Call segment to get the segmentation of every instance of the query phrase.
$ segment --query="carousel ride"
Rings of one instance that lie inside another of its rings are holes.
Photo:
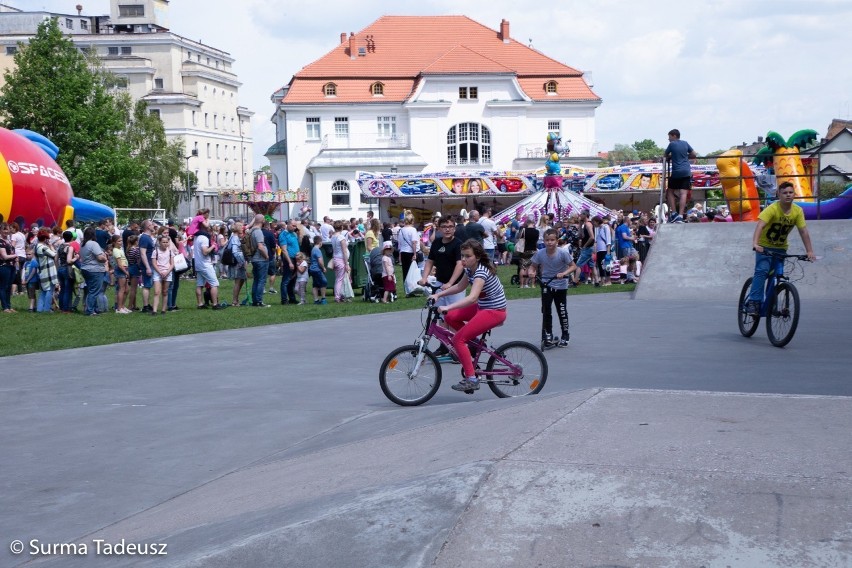
[[[255,214],[262,214],[267,220],[274,221],[276,212],[282,205],[287,206],[296,203],[302,204],[298,215],[303,218],[309,216],[311,211],[307,204],[309,198],[310,190],[301,188],[293,190],[272,190],[266,175],[259,175],[255,184],[254,190],[227,190],[219,193],[219,200],[220,206],[233,205],[242,205]]]

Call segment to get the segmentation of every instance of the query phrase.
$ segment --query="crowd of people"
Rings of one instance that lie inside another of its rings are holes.
[[[362,260],[350,258],[350,242],[363,241],[369,257],[370,276],[378,301],[389,302],[404,290],[396,281],[395,265],[400,265],[404,279],[415,265],[414,280],[425,286],[430,275],[434,281],[437,262],[429,256],[435,241],[443,241],[442,219],[453,219],[454,241],[477,240],[494,265],[517,265],[517,276],[512,280],[520,287],[534,287],[530,261],[535,251],[544,247],[545,230],[555,229],[558,246],[568,251],[578,267],[568,285],[593,284],[599,286],[636,281],[655,234],[656,219],[638,211],[591,219],[586,211],[558,221],[545,214],[536,220],[518,217],[506,223],[495,222],[491,208],[442,217],[439,213],[428,223],[418,224],[409,211],[401,219],[382,223],[369,211],[365,219],[333,220],[327,216],[318,222],[303,218],[271,223],[260,214],[249,220],[211,223],[209,210],[201,210],[187,223],[179,225],[171,219],[160,225],[149,219],[118,228],[110,218],[81,229],[70,220],[64,228],[31,226],[25,234],[17,223],[0,223],[0,303],[5,313],[13,313],[10,297],[27,293],[29,311],[94,314],[110,311],[123,315],[135,312],[156,315],[178,310],[178,291],[182,280],[195,280],[196,308],[219,310],[229,306],[269,307],[273,297],[283,304],[350,302],[354,297],[352,281],[353,263]],[[462,272],[458,270],[439,270],[438,281],[445,285],[458,281]],[[234,281],[230,299],[219,298],[220,278]],[[334,282],[327,299],[326,270],[333,270]],[[114,290],[112,302],[107,299],[108,290]]]

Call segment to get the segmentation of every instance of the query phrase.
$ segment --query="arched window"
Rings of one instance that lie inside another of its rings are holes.
[[[338,95],[337,94],[337,88],[336,84],[329,82],[324,85],[324,94],[329,97]]]
[[[558,84],[556,81],[550,80],[552,81],[548,81],[545,85],[545,90],[547,94],[557,94],[558,90],[557,91]]]
[[[332,184],[331,193],[331,206],[350,206],[350,187],[347,181],[341,180],[337,180]]]
[[[384,93],[384,87],[383,83],[379,82],[376,82],[371,85],[371,91],[372,95],[377,96],[382,96]]]
[[[491,149],[490,130],[486,127],[477,123],[461,123],[450,128],[447,135],[447,165],[478,165],[491,163]]]

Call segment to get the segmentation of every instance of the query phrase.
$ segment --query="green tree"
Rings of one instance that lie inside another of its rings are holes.
[[[633,162],[638,161],[638,154],[634,147],[623,144],[615,144],[613,149],[608,152],[608,156],[606,160],[602,160],[600,164],[601,167],[611,166],[626,162]]]
[[[665,149],[658,147],[654,141],[650,139],[643,139],[645,140],[633,142],[632,148],[637,152],[638,160],[658,160],[662,158]]]
[[[124,138],[129,144],[131,154],[144,174],[138,192],[131,196],[130,207],[149,207],[156,206],[171,212],[176,210],[181,195],[179,191],[183,190],[181,179],[185,180],[184,161],[184,146],[182,142],[168,142],[161,119],[156,115],[149,112],[147,105],[144,101],[136,101],[128,120]],[[131,103],[129,95],[124,94],[120,99],[123,106],[128,107]]]
[[[142,173],[129,151],[129,146],[120,136],[126,125],[126,114],[108,90],[96,60],[83,55],[61,32],[56,21],[50,19],[43,22],[29,44],[19,44],[14,69],[4,72],[5,84],[0,91],[0,115],[7,128],[26,128],[40,133],[51,139],[61,150],[56,160],[67,176],[77,196],[89,198],[112,206],[120,206],[128,203],[133,192],[138,188]]]
[[[821,200],[825,200],[837,197],[847,189],[851,184],[844,184],[833,181],[821,181],[819,184],[819,196]]]

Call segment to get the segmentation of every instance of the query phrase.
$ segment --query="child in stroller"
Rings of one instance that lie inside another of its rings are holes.
[[[369,276],[363,289],[363,299],[370,302],[377,303],[382,301],[384,294],[384,289],[382,273],[383,267],[383,246],[376,246],[368,255],[364,255],[364,259],[365,267]],[[391,302],[396,300],[396,293],[391,293],[389,299]]]

